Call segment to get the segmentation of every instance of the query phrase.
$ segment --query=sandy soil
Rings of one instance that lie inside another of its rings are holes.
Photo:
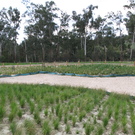
[[[59,85],[75,86],[79,86],[89,88],[103,89],[109,92],[115,92],[119,93],[132,95],[135,96],[135,77],[117,77],[103,78],[99,77],[95,78],[82,77],[70,76],[50,75],[46,74],[36,74],[38,75],[20,76],[16,77],[12,77],[0,78],[0,83],[19,83],[36,84],[42,84]]]

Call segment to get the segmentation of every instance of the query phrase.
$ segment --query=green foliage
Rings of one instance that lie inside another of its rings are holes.
[[[9,117],[8,117],[10,122],[12,122],[15,117],[15,113],[13,112],[12,111],[9,115]]]
[[[70,125],[68,123],[65,128],[66,133],[70,133]]]
[[[102,126],[99,126],[97,129],[97,134],[95,135],[102,135],[103,134],[103,130]]]
[[[44,112],[45,116],[48,116],[48,110],[46,108]]]
[[[73,127],[75,127],[76,121],[77,121],[75,116],[74,118],[73,116],[72,121]]]
[[[56,119],[53,121],[54,129],[57,130],[59,129],[59,123],[60,125],[59,120],[60,119]]]
[[[90,135],[92,130],[93,130],[91,127],[91,125],[87,123],[85,126],[85,133],[86,135]]]
[[[51,133],[51,128],[48,121],[44,121],[42,129],[43,133],[43,135],[50,135]]]
[[[2,120],[5,114],[5,108],[4,107],[0,105],[0,120]]]
[[[15,135],[17,128],[17,126],[15,122],[12,122],[10,125],[10,129],[13,135]]]
[[[108,123],[109,120],[108,117],[105,117],[103,120],[103,126],[106,127]]]
[[[22,116],[22,110],[19,110],[18,113],[18,117],[21,118]]]
[[[14,71],[9,67],[5,67],[1,68],[0,74],[16,74],[20,73],[20,74],[33,72],[42,71],[56,72],[61,73],[68,73],[83,74],[94,75],[98,75],[102,76],[100,75],[117,74],[122,75],[126,74],[135,75],[135,68],[132,66],[122,66],[118,65],[104,64],[92,64],[88,65],[74,65],[62,66],[58,66],[57,68],[54,66],[49,66],[43,67],[39,66],[23,67],[19,67]],[[54,102],[53,97],[52,99],[51,97],[49,102],[52,104]],[[59,97],[58,97],[55,99],[56,103],[59,103]],[[23,99],[24,100],[20,102],[22,102],[25,100]],[[64,98],[66,98],[65,96]]]
[[[25,120],[24,125],[26,129],[26,132],[28,135],[32,135],[36,134],[36,128],[34,122],[31,120]]]

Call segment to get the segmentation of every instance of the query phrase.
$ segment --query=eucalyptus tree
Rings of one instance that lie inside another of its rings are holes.
[[[133,51],[134,49],[135,51],[135,1],[133,0],[129,0],[130,4],[129,5],[125,5],[123,6],[129,10],[127,13],[127,18],[125,18],[126,26],[129,36],[131,40],[131,47],[130,51],[131,49],[130,54],[130,61],[132,59]]]
[[[52,45],[53,47],[53,38],[54,33],[57,28],[57,24],[54,21],[55,18],[57,18],[57,14],[54,12],[59,9],[57,9],[54,2],[53,1],[47,2],[46,1],[45,5],[39,4],[40,5],[31,3],[31,9],[33,9],[29,12],[27,12],[27,15],[31,18],[28,20],[29,24],[29,25],[25,27],[25,32],[28,36],[32,35],[33,37],[34,35],[36,39],[37,37],[38,43],[38,47],[39,45],[41,46],[42,56],[42,61],[46,60],[45,59],[46,54],[49,49],[47,51],[47,48],[51,48]]]
[[[58,31],[57,34],[58,39],[57,40],[57,58],[58,58],[60,54],[64,54],[64,53],[68,54],[70,49],[69,42],[68,44],[69,40],[68,42],[69,38],[69,35],[70,37],[69,32],[69,23],[71,19],[71,16],[69,15],[65,12],[61,11],[61,16],[59,17],[60,25],[59,23],[59,28],[56,30]]]
[[[12,44],[13,42],[14,48],[14,62],[16,61],[17,53],[16,49],[17,43],[17,38],[19,26],[21,21],[20,16],[20,11],[16,8],[9,7],[9,9],[7,9],[3,8],[0,12],[0,14],[1,26],[4,28],[2,29],[1,30],[1,36],[2,38],[5,34],[6,36],[6,38],[10,40],[11,40]],[[3,22],[4,26],[2,26],[2,25]]]
[[[123,50],[124,46],[123,45],[125,44],[122,44],[122,39],[123,33],[122,29],[123,31],[122,27],[124,27],[122,25],[124,21],[123,15],[121,11],[118,11],[116,15],[115,16],[116,26],[117,26],[116,30],[119,31],[120,43],[120,59],[122,62],[123,58]]]
[[[131,46],[130,57],[130,61],[132,59],[133,51],[134,49],[135,51],[135,14],[133,14],[130,12],[128,12],[127,17],[128,15],[128,19],[125,19],[127,31],[128,31],[129,36],[131,40]]]
[[[83,44],[83,39],[84,29],[85,25],[84,27],[84,22],[82,18],[82,15],[81,14],[77,14],[76,10],[75,12],[74,10],[72,13],[72,18],[74,22],[73,25],[73,30],[75,33],[79,33],[79,35],[81,40],[80,45],[82,50]]]
[[[73,24],[73,25],[76,30],[76,31],[80,33],[81,41],[81,47],[83,43],[84,47],[84,52],[85,60],[86,60],[87,51],[86,44],[88,31],[90,33],[91,30],[93,26],[93,20],[94,20],[93,16],[93,12],[95,8],[99,8],[96,6],[91,5],[89,6],[85,9],[83,10],[83,14],[81,15],[82,14],[76,15],[78,14],[74,11],[71,13],[73,14],[72,17],[75,22],[75,24]],[[84,40],[84,41],[82,40],[83,38]]]
[[[104,37],[104,27],[106,23],[106,18],[101,18],[103,17],[99,16],[94,20],[93,27],[95,31],[94,35],[95,34],[94,38],[95,37],[96,44],[94,46],[94,52],[93,50],[94,56],[96,54],[97,56],[96,48],[99,50],[98,54],[100,54],[99,51],[100,53],[102,49],[103,51],[104,49],[105,55],[106,56],[106,53],[107,49],[105,44],[104,43],[104,39],[103,41]],[[97,47],[96,45],[97,43]],[[106,58],[105,56],[105,60]]]
[[[3,41],[4,41],[6,37],[5,29],[4,25],[5,27],[5,23],[1,20],[0,21],[0,57],[2,57],[2,47]]]
[[[109,19],[107,19],[110,24],[113,25],[113,26],[115,30],[114,29],[115,34],[119,37],[119,45],[120,59],[122,62],[123,58],[123,46],[124,48],[123,44],[124,45],[122,41],[122,38],[124,34],[123,33],[124,22],[124,18],[122,12],[121,11],[117,11],[117,13],[111,12],[110,11],[106,17]]]
[[[91,5],[89,6],[84,10],[82,11],[84,12],[83,17],[85,26],[84,31],[84,50],[85,60],[86,58],[86,52],[87,54],[86,47],[86,37],[89,30],[90,32],[93,27],[94,18],[93,17],[93,11],[95,8],[99,8],[96,6]]]

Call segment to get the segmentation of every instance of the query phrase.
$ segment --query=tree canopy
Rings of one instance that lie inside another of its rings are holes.
[[[29,0],[22,0],[23,4],[25,5],[27,10],[21,15],[19,9],[10,7],[7,9],[3,8],[0,12],[0,62],[30,62],[69,61],[77,61],[79,60],[84,61],[88,61],[92,60],[97,61],[109,60],[107,61],[130,60],[135,60],[135,18],[134,9],[135,5],[134,1],[130,1],[130,5],[123,5],[127,10],[127,16],[124,16],[120,10],[116,13],[110,12],[104,17],[98,16],[94,16],[95,10],[98,10],[98,6],[94,5],[89,5],[84,9],[83,9],[81,14],[79,14],[75,11],[70,15],[64,12],[57,7],[54,1],[47,1],[44,5],[31,3]],[[26,36],[22,42],[18,44],[17,39],[19,35],[19,28],[24,26],[24,33]],[[128,35],[124,35],[123,29],[124,25],[127,29]],[[27,25],[22,26],[21,21],[25,20]]]

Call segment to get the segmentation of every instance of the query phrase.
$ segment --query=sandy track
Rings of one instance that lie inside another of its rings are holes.
[[[43,84],[58,85],[75,86],[79,86],[89,88],[103,89],[110,92],[115,92],[119,93],[132,95],[135,96],[135,77],[117,77],[103,78],[99,77],[95,78],[82,77],[70,76],[50,75],[46,74],[38,74],[36,75],[22,76],[12,77],[0,78],[0,83],[19,83],[36,84]]]

